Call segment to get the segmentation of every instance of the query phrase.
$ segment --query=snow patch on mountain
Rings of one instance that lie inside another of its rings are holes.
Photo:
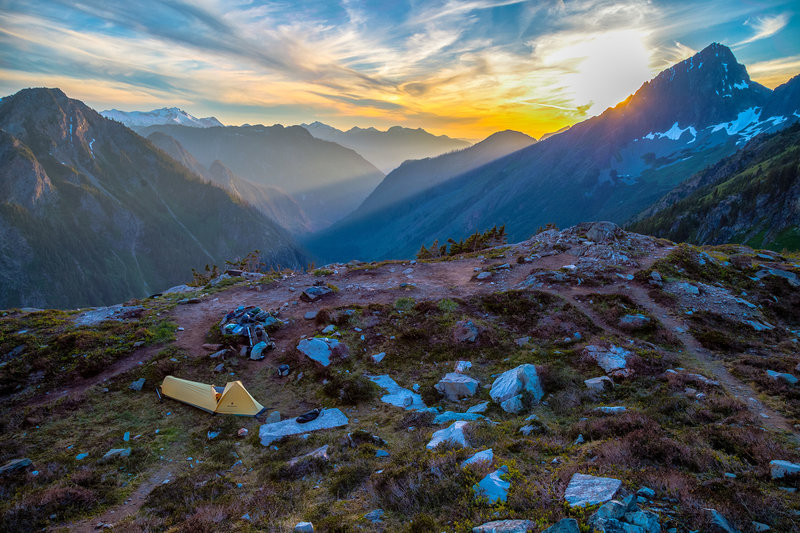
[[[216,127],[223,127],[222,123],[214,117],[198,118],[176,107],[170,108],[163,108],[150,111],[137,111],[127,112],[114,109],[102,111],[100,114],[105,117],[122,123],[129,127],[144,127],[158,125],[172,124],[203,128]]]
[[[673,140],[679,140],[684,132],[688,131],[693,136],[692,140],[687,142],[687,144],[695,141],[697,136],[697,131],[692,125],[681,129],[676,121],[671,128],[664,132],[651,132],[641,138],[644,139],[652,140],[656,138],[667,138]]]

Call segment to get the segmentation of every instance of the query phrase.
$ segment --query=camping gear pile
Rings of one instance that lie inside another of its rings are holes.
[[[247,307],[241,306],[227,313],[220,323],[221,333],[226,336],[242,336],[247,338],[250,346],[250,359],[259,360],[264,358],[264,351],[275,348],[275,343],[271,341],[267,331],[278,327],[282,322],[271,313],[254,306]]]
[[[213,414],[230,414],[242,416],[257,416],[265,411],[265,407],[255,400],[244,387],[241,381],[228,382],[225,387],[221,387],[187,380],[170,376],[166,376],[157,392],[161,395],[183,402]]]

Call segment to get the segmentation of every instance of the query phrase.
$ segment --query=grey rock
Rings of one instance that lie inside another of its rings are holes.
[[[525,520],[501,520],[485,523],[479,526],[473,527],[472,533],[526,533],[534,530],[535,524],[533,521]]]
[[[311,359],[319,363],[323,366],[329,366],[332,357],[337,355],[342,358],[348,357],[349,353],[347,346],[336,339],[324,337],[320,338],[302,339],[296,347],[299,351]]]
[[[507,466],[504,465],[497,470],[485,476],[480,482],[473,486],[474,493],[478,496],[486,498],[489,504],[492,505],[498,502],[506,502],[510,485],[510,481],[502,480],[502,476],[508,474],[509,470]]]
[[[766,370],[766,374],[774,381],[782,380],[791,385],[794,385],[798,383],[798,378],[791,374],[787,373],[781,373],[776,371],[770,370]]]
[[[651,279],[657,282],[661,282],[663,281],[662,277],[659,272],[655,271],[652,271],[650,275]]]
[[[432,450],[444,443],[446,443],[461,447],[468,447],[469,445],[464,434],[464,431],[470,422],[464,421],[456,421],[447,428],[434,432],[430,441],[426,446],[427,449]]]
[[[214,372],[219,373],[219,372],[223,372],[225,368],[224,363],[220,363],[214,368]]]
[[[296,457],[288,461],[288,466],[293,466],[304,460],[311,459],[315,459],[325,461],[329,461],[329,457],[327,453],[329,445],[325,445],[299,457]]]
[[[372,523],[376,523],[381,522],[384,514],[385,514],[383,509],[376,509],[364,515],[364,518],[372,522]]]
[[[460,321],[456,323],[453,333],[454,340],[457,342],[464,342],[473,343],[476,341],[479,334],[479,328],[471,321]]]
[[[215,359],[216,358],[222,357],[226,355],[228,351],[228,349],[222,349],[220,350],[215,352],[209,355],[209,358]]]
[[[349,421],[345,415],[337,408],[331,409],[324,409],[317,418],[309,422],[302,424],[297,422],[296,419],[288,419],[275,423],[265,424],[260,427],[259,436],[262,445],[267,446],[273,442],[287,436],[302,434],[320,430],[333,428],[347,425]]]
[[[542,399],[544,393],[534,365],[530,364],[523,364],[513,369],[506,371],[496,378],[492,385],[490,395],[495,402],[500,403],[507,412],[517,412],[508,408],[521,408],[521,397],[505,406],[503,404],[526,391],[530,393],[533,399],[538,402]]]
[[[756,533],[760,533],[765,532],[771,530],[770,526],[766,524],[754,521],[752,521],[751,524],[753,529]]]
[[[265,356],[263,352],[268,348],[268,344],[264,340],[254,345],[251,350],[249,359],[254,360],[259,360],[264,359]]]
[[[614,387],[614,383],[612,379],[607,376],[601,376],[599,377],[591,378],[583,381],[588,389],[594,392],[602,393],[603,392]]]
[[[770,463],[771,479],[779,479],[783,478],[787,475],[796,475],[800,474],[800,464],[790,462],[783,460],[772,460]]]
[[[385,352],[381,352],[371,356],[372,361],[377,364],[378,363],[379,363],[383,360],[386,355],[386,353]]]
[[[314,310],[313,311],[309,311],[304,314],[304,319],[309,320],[315,320],[318,314],[318,311]]]
[[[270,413],[267,417],[265,421],[266,424],[271,424],[276,423],[281,421],[281,415],[279,411],[275,410]]]
[[[312,523],[308,522],[300,522],[295,525],[293,529],[294,533],[314,533],[314,528]]]
[[[592,242],[604,244],[614,242],[619,238],[624,237],[624,232],[617,224],[607,221],[600,221],[592,224],[586,233],[586,238]]]
[[[4,465],[0,467],[0,476],[10,472],[30,466],[33,462],[28,458],[18,458],[10,461]]]
[[[651,322],[651,318],[639,313],[634,314],[627,314],[623,316],[619,319],[619,325],[623,327],[637,328],[645,326]]]
[[[309,302],[313,302],[318,300],[323,297],[332,293],[332,289],[325,286],[312,286],[304,289],[300,296],[300,299]]]
[[[453,372],[446,375],[433,387],[451,401],[457,401],[462,398],[474,396],[477,391],[479,384],[477,380],[461,373]]]
[[[660,533],[661,529],[659,522],[659,516],[656,514],[650,511],[643,510],[643,511],[630,512],[625,514],[625,521],[629,523],[640,527],[647,533]]]
[[[575,473],[572,477],[565,491],[565,499],[571,507],[593,505],[605,502],[613,498],[621,486],[621,481],[616,479]]]
[[[711,523],[709,533],[739,533],[739,530],[730,525],[730,523],[726,520],[724,516],[714,509],[707,508],[702,510],[705,512]]]
[[[130,456],[131,452],[131,448],[118,448],[116,449],[111,449],[101,458],[101,462],[105,462],[110,461],[117,458],[126,458]]]
[[[491,277],[492,273],[487,271],[482,271],[476,275],[476,280],[482,281],[487,279]]]
[[[130,390],[138,391],[141,391],[143,387],[146,382],[146,378],[138,378],[140,379],[133,381],[129,387]]]
[[[544,530],[542,533],[580,533],[579,525],[577,520],[573,518],[564,518],[552,526]]]

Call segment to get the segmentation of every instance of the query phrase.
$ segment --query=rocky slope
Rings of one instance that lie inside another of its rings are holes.
[[[95,312],[10,312],[0,318],[1,465],[3,474],[0,526],[3,530],[66,529],[88,532],[109,523],[118,531],[203,530],[286,531],[310,521],[316,531],[492,531],[500,520],[513,531],[659,531],[796,531],[799,403],[797,382],[800,287],[798,258],[733,245],[698,248],[626,232],[609,223],[589,223],[559,231],[547,230],[526,241],[439,261],[332,264],[313,272],[230,279],[227,287],[176,288],[174,293]],[[152,393],[166,374],[218,385],[238,378],[271,414],[258,420],[210,414]],[[220,325],[239,321],[238,306],[259,306],[275,347],[263,360],[250,360],[248,339],[221,334]],[[326,410],[305,427],[294,418],[318,406]]]
[[[380,182],[384,176],[378,169],[352,150],[314,137],[300,126],[251,126],[216,128],[198,128],[170,125],[158,125],[145,128],[136,128],[144,136],[159,132],[173,137],[207,169],[218,160],[238,176],[258,186],[276,187],[284,191],[294,199],[311,222],[312,229],[322,229],[337,221],[356,208]]]
[[[202,178],[218,185],[235,195],[241,202],[251,204],[263,213],[289,231],[296,234],[310,232],[311,222],[296,201],[279,188],[263,185],[258,185],[236,175],[220,161],[215,159],[208,169],[198,161],[176,140],[168,135],[156,131],[146,138],[174,159]]]
[[[470,143],[442,135],[438,137],[421,129],[413,129],[395,126],[383,132],[372,127],[364,128],[354,127],[346,132],[319,122],[300,125],[310,132],[314,137],[336,143],[356,151],[386,174],[390,173],[405,161],[434,157],[452,151],[467,148]]]
[[[104,118],[77,100],[68,99],[59,89],[26,89],[0,102],[0,188],[4,194],[0,209],[0,306],[67,307],[105,304],[154,293],[183,280],[191,269],[243,256],[259,248],[266,265],[300,267],[306,262],[304,256],[288,233],[252,207],[245,206],[218,187],[205,183],[126,127]]]
[[[559,134],[456,177],[400,203],[380,215],[391,223],[374,225],[371,234],[341,232],[332,236],[343,242],[370,240],[359,259],[411,257],[421,244],[450,237],[458,239],[498,224],[505,224],[512,240],[527,239],[537,228],[553,222],[561,227],[589,219],[604,219],[622,223],[645,209],[694,173],[733,153],[758,133],[776,131],[798,120],[800,101],[794,100],[796,79],[772,91],[753,82],[728,48],[714,43],[692,57],[665,70],[622,103]]]
[[[672,191],[644,213],[630,226],[633,230],[675,240],[700,244],[745,243],[754,246],[781,250],[785,248],[795,250],[800,249],[800,145],[800,125],[795,125],[778,133],[757,137],[734,155],[697,174]]]

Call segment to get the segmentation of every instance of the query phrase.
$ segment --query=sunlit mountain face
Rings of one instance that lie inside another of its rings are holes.
[[[689,57],[714,41],[732,48],[741,63],[748,65],[752,79],[771,89],[788,80],[800,68],[800,22],[795,3],[777,0],[759,2],[714,0],[707,2],[672,1],[570,2],[495,0],[469,1],[443,0],[387,5],[348,1],[291,3],[266,1],[235,3],[214,0],[197,5],[146,0],[126,3],[10,0],[4,3],[0,56],[0,94],[11,94],[27,86],[58,87],[96,109],[112,109],[127,112],[179,108],[190,116],[215,117],[223,124],[308,124],[318,121],[346,132],[354,126],[384,129],[398,125],[475,142],[495,132],[512,128],[537,138],[589,118],[622,101],[664,68]]]

